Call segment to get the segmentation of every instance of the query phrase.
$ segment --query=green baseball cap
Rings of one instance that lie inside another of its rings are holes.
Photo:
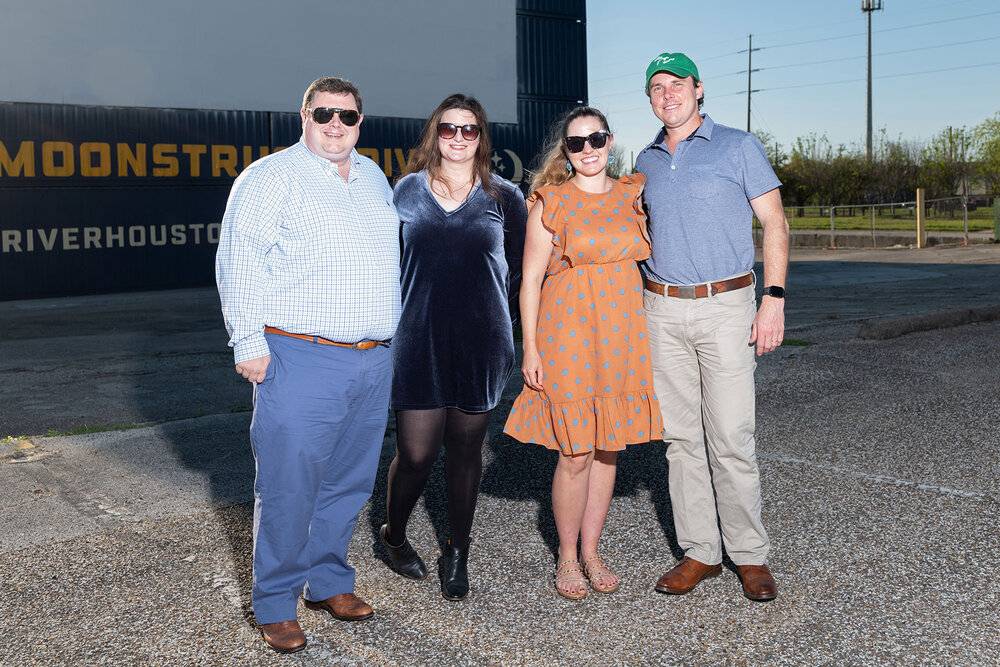
[[[684,54],[679,52],[675,53],[665,52],[653,59],[646,70],[646,85],[648,89],[650,79],[658,72],[668,72],[680,77],[692,76],[695,81],[700,81],[698,70],[694,62]]]

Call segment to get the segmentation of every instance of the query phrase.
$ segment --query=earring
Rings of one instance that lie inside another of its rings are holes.
[[[609,165],[614,163],[615,159],[613,154],[609,154],[608,159],[608,161],[607,161]]]
[[[571,162],[568,159],[566,163],[566,168],[568,172],[572,172],[573,170]]]

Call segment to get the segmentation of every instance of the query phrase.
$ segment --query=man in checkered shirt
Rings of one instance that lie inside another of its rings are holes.
[[[398,220],[389,184],[379,166],[355,151],[363,118],[361,96],[353,83],[327,76],[312,83],[304,95],[301,111],[302,135],[298,144],[254,162],[236,179],[225,211],[216,261],[217,282],[237,372],[254,384],[254,413],[249,435],[256,463],[252,601],[264,641],[279,653],[301,651],[307,643],[297,621],[297,601],[302,594],[308,608],[327,612],[340,621],[370,619],[373,609],[354,595],[354,572],[345,559],[360,509],[371,495],[386,424],[391,380],[391,354],[388,347],[400,313]]]

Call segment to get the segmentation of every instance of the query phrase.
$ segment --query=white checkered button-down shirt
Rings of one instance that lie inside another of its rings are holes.
[[[349,177],[345,182],[332,162],[312,153],[300,139],[298,144],[254,162],[236,179],[224,214],[216,260],[216,275],[224,316],[237,363],[270,354],[264,334],[265,325],[291,332],[346,342],[389,339],[394,333],[400,315],[399,258],[399,223],[387,178],[375,163],[352,150]]]

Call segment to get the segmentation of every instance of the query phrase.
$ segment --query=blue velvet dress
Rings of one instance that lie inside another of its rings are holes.
[[[497,203],[477,184],[465,202],[453,211],[445,211],[432,194],[425,171],[403,177],[394,188],[394,200],[401,222],[401,269],[402,315],[392,343],[393,357],[392,408],[398,410],[457,408],[466,412],[485,412],[495,407],[515,365],[511,315],[516,312],[527,212],[523,196],[515,185],[497,176],[493,177],[501,196]]]

